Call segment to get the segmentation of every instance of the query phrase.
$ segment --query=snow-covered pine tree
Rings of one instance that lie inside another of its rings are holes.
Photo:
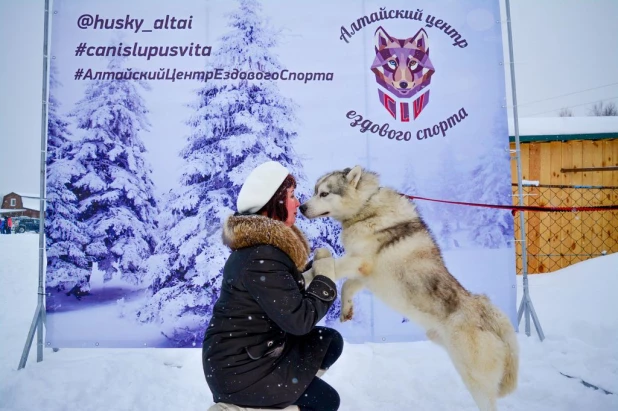
[[[51,61],[49,75],[49,87],[47,145],[47,165],[53,164],[54,160],[63,157],[61,148],[65,148],[71,134],[68,129],[69,123],[59,112],[60,104],[54,95],[62,85],[57,79],[58,71],[54,60]]]
[[[510,158],[507,142],[506,122],[503,126],[495,126],[487,145],[487,150],[481,157],[477,166],[473,169],[467,190],[467,201],[486,204],[493,204],[512,205],[511,173]],[[469,210],[467,218],[471,224],[470,240],[475,244],[488,248],[498,248],[513,247],[514,225],[513,217],[509,210],[480,207],[475,207]]]
[[[459,201],[463,201],[467,195],[465,191],[467,187],[468,170],[462,168],[462,163],[458,161],[452,147],[445,147],[441,156],[441,163],[440,172],[436,177],[435,184],[429,188],[432,198],[443,200]],[[465,206],[435,202],[426,206],[431,208],[431,217],[436,227],[435,231],[436,239],[444,250],[453,248],[454,244],[453,234],[460,230],[464,229],[464,216],[466,212]]]
[[[88,279],[90,274],[89,262],[84,251],[86,246],[90,243],[90,239],[82,222],[78,220],[77,198],[70,188],[70,182],[84,171],[80,164],[75,164],[67,154],[70,149],[68,122],[59,112],[59,103],[55,96],[58,89],[61,85],[57,79],[57,68],[52,60],[50,67],[50,86],[48,112],[47,155],[46,162],[46,193],[45,226],[47,258],[46,287],[60,291],[74,290],[76,297],[89,291]]]
[[[415,170],[413,164],[407,164],[404,169],[404,175],[400,187],[400,193],[413,196],[430,197],[434,197],[436,194],[437,187],[430,182],[422,181]],[[424,200],[413,200],[417,210],[430,229],[435,227],[436,219],[434,209],[435,203]]]
[[[164,324],[166,335],[179,346],[190,346],[201,342],[204,328],[212,313],[212,308],[220,292],[222,268],[230,252],[221,242],[221,228],[225,218],[236,211],[235,201],[244,180],[253,168],[268,160],[277,161],[286,166],[302,186],[302,164],[293,149],[293,140],[297,137],[295,112],[297,108],[294,102],[282,95],[275,81],[252,79],[209,80],[198,90],[196,101],[191,105],[195,112],[188,122],[193,130],[180,154],[185,162],[179,187],[171,196],[163,218],[165,236],[156,257],[151,260],[153,298],[137,313],[141,321],[157,321]],[[268,26],[264,17],[260,15],[261,7],[258,1],[240,0],[238,9],[229,15],[230,31],[219,39],[219,46],[209,59],[208,70],[274,73],[282,70],[272,49],[280,36]],[[324,238],[325,243],[332,239]]]
[[[424,183],[418,178],[413,166],[414,165],[409,164],[405,166],[403,179],[400,192],[406,195],[415,196],[428,197],[428,193],[426,192]],[[428,203],[423,200],[416,200],[414,203],[419,214],[425,219],[426,217]]]
[[[76,141],[70,155],[84,168],[83,173],[71,184],[79,202],[79,217],[86,225],[92,241],[86,248],[87,257],[98,264],[98,269],[103,271],[105,280],[110,280],[115,273],[120,272],[120,278],[138,285],[143,274],[140,270],[143,262],[152,254],[156,245],[156,219],[158,211],[151,178],[151,168],[144,156],[146,150],[139,133],[148,129],[147,109],[139,88],[150,89],[145,81],[115,79],[111,80],[94,80],[87,86],[84,97],[78,102],[71,116],[75,117],[77,126],[82,132],[82,137]],[[111,57],[107,66],[107,71],[121,72],[126,57]]]

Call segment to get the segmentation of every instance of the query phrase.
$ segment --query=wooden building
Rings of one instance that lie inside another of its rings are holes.
[[[40,202],[38,194],[29,194],[12,192],[3,196],[1,209],[0,210],[0,214],[5,217],[10,217],[23,216],[35,218],[39,218],[40,214]]]
[[[520,119],[519,126],[521,154],[522,180],[526,182],[524,189],[524,205],[531,205],[560,207],[618,205],[618,117],[567,117],[546,119],[526,118]],[[574,212],[526,212],[526,232],[528,252],[528,273],[550,272],[586,259],[618,251],[618,210],[608,211]],[[516,159],[512,160],[513,202],[518,204]],[[517,272],[522,273],[521,249],[517,242]],[[520,239],[519,216],[515,215],[516,240]],[[510,146],[514,157],[515,143],[512,135]]]

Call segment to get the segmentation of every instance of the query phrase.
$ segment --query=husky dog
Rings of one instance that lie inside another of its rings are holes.
[[[317,250],[314,266],[318,271],[331,269],[336,279],[347,277],[341,292],[342,305],[341,322],[353,317],[353,296],[365,287],[389,306],[424,328],[428,338],[446,349],[455,367],[480,410],[485,411],[496,410],[496,400],[514,391],[517,385],[519,349],[514,328],[506,315],[493,305],[485,295],[476,295],[466,290],[449,272],[445,266],[441,252],[426,225],[417,212],[414,203],[396,191],[380,186],[378,174],[356,167],[323,175],[316,183],[314,195],[299,208],[307,218],[332,217],[342,224],[342,241],[346,255],[334,260],[326,249]]]
[[[408,122],[412,113],[414,119],[416,119],[429,102],[429,90],[425,90],[430,84],[431,78],[435,71],[429,55],[428,36],[424,29],[420,29],[415,35],[409,38],[395,38],[389,35],[381,26],[375,30],[374,39],[375,58],[371,66],[371,71],[375,74],[380,102],[393,117],[403,122]],[[410,114],[409,104],[412,100],[413,110]]]

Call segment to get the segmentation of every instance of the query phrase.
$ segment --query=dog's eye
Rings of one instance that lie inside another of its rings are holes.
[[[320,197],[325,197],[329,195],[329,193],[327,192],[322,192],[321,194],[320,192]]]
[[[413,60],[409,63],[409,67],[413,69],[417,67],[418,65],[418,61]]]
[[[395,68],[397,65],[396,61],[392,60],[390,60],[389,62],[388,60],[388,65],[393,68]]]

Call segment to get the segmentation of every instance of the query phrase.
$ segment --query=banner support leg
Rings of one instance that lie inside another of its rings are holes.
[[[525,315],[525,334],[530,337],[530,318],[531,314],[538,336],[542,342],[545,337],[542,328],[535,311],[529,294],[528,281],[527,246],[524,215],[522,211],[519,212],[520,222],[520,232],[522,252],[523,284],[523,293],[520,305],[518,311],[518,327],[521,323],[522,315]],[[516,92],[516,86],[511,25],[510,4],[510,0],[505,0],[507,19],[507,25],[510,69],[514,118],[514,126],[516,150],[517,170],[517,174],[519,201],[519,205],[523,207],[522,171],[521,168],[521,158],[520,143],[518,123],[518,112]]]
[[[35,331],[37,335],[37,362],[43,361],[43,351],[44,343],[43,334],[44,324],[46,320],[45,309],[44,274],[45,260],[45,238],[44,225],[45,209],[46,163],[47,125],[48,77],[48,57],[49,47],[48,43],[49,35],[49,0],[45,0],[44,19],[43,69],[42,84],[41,140],[40,181],[40,190],[39,199],[40,203],[39,222],[39,269],[37,305],[35,312],[19,364],[18,369],[24,369],[34,337]]]

